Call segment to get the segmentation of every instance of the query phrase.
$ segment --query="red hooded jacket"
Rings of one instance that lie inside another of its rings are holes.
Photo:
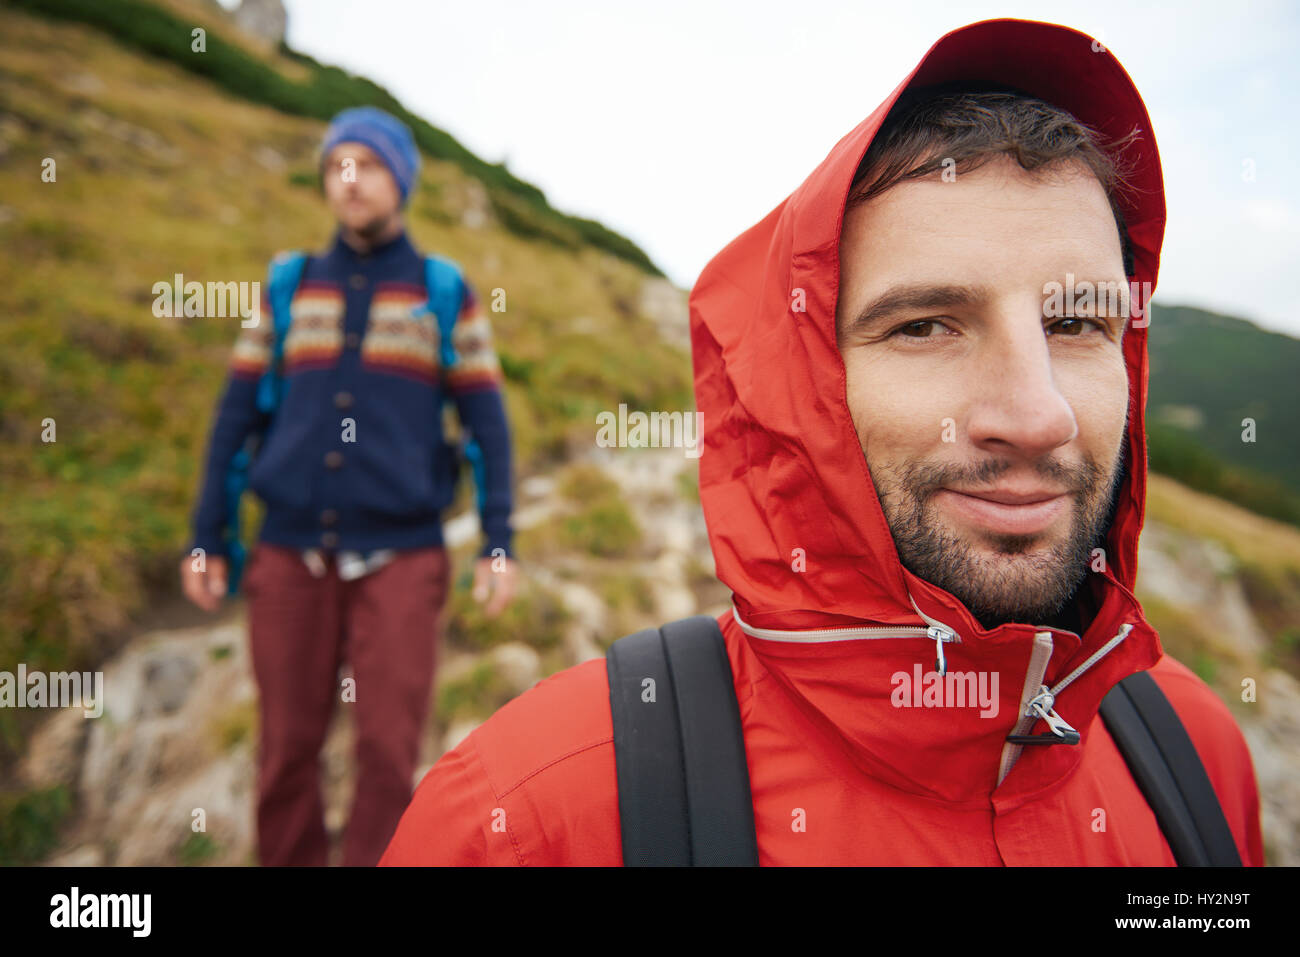
[[[697,406],[706,425],[699,486],[719,578],[733,590],[734,608],[720,616],[742,718],[761,864],[1094,865],[1174,865],[1173,854],[1097,712],[1103,695],[1124,676],[1148,668],[1179,713],[1206,766],[1245,864],[1263,864],[1257,789],[1250,754],[1228,709],[1190,670],[1166,655],[1133,593],[1146,487],[1145,405],[1148,380],[1147,330],[1133,324],[1123,340],[1130,396],[1127,467],[1106,541],[1106,571],[1088,576],[1097,612],[1082,634],[1016,622],[986,631],[959,600],[902,567],[853,429],[834,329],[840,229],[847,193],[858,164],[895,100],[907,87],[955,80],[1000,83],[1052,102],[1112,139],[1138,128],[1132,190],[1123,211],[1132,241],[1137,281],[1155,283],[1165,222],[1161,169],[1149,119],[1133,84],[1113,56],[1071,28],[1000,19],[968,26],[944,36],[888,99],[840,142],[797,191],[711,261],[692,292],[690,306]],[[555,674],[507,705],[439,761],[420,784],[380,864],[622,864],[608,681],[599,659]],[[1000,673],[997,716],[982,718],[976,708],[895,708],[893,673],[932,670],[936,647],[920,627],[940,622],[959,637],[944,647],[949,669]],[[1080,745],[1022,748],[1004,739],[1031,731],[1023,707],[1043,684],[1054,687],[1079,670],[1056,697],[1054,711],[1083,734]],[[791,573],[790,555],[798,545],[817,575]],[[808,315],[793,318],[788,290],[805,289]],[[882,625],[914,629],[917,636],[878,639]]]

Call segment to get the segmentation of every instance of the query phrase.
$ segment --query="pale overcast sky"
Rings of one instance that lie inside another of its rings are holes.
[[[711,256],[790,193],[843,135],[870,113],[944,31],[985,18],[1012,16],[1064,23],[1098,37],[1116,54],[1144,96],[1162,152],[1169,214],[1157,302],[1192,304],[1235,314],[1300,337],[1294,286],[1300,262],[1300,181],[1297,177],[1300,7],[1287,1],[1183,4],[1134,10],[1132,1],[871,3],[822,0],[657,0],[651,3],[399,0],[287,0],[291,46],[383,84],[410,109],[453,134],[472,151],[542,188],[555,207],[601,221],[635,240],[678,284],[688,288]],[[1242,177],[1246,160],[1254,161],[1254,181]]]

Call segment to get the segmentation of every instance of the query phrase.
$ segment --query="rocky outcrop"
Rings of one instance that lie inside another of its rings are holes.
[[[68,786],[77,798],[76,820],[55,863],[81,861],[108,864],[173,864],[185,860],[186,848],[205,848],[198,856],[209,863],[248,864],[253,837],[254,772],[251,757],[256,735],[254,692],[241,625],[234,623],[210,628],[157,632],[141,636],[104,667],[102,716],[88,720],[79,708],[56,712],[34,735],[22,771],[26,782],[33,787]]]
[[[1257,701],[1251,705],[1258,713],[1254,719],[1243,719],[1239,722],[1251,753],[1260,795],[1262,832],[1267,863],[1272,866],[1300,866],[1300,682],[1285,672],[1275,669],[1262,672],[1257,691]]]
[[[285,37],[287,25],[287,15],[282,0],[242,0],[239,6],[232,11],[232,15],[237,25],[243,30],[272,44],[278,45]]]
[[[1252,754],[1260,796],[1262,833],[1268,865],[1294,866],[1300,863],[1300,685],[1292,675],[1272,665],[1269,638],[1250,603],[1238,574],[1238,563],[1227,550],[1212,540],[1194,536],[1157,521],[1147,520],[1140,539],[1137,597],[1160,634],[1166,651],[1202,675],[1228,703]],[[1241,681],[1248,678],[1255,682],[1254,700],[1243,700]],[[1161,629],[1162,620],[1179,627]]]
[[[675,286],[667,279],[652,278],[644,282],[641,293],[640,310],[642,314],[653,321],[662,338],[689,353],[690,347],[689,317],[686,292]]]

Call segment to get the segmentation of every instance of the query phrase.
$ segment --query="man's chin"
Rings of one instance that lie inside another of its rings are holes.
[[[358,235],[367,236],[380,229],[385,221],[382,217],[378,218],[367,209],[346,208],[338,214],[337,218],[339,223]]]
[[[1049,561],[1056,550],[1060,547],[1061,537],[1048,532],[1020,535],[985,532],[959,535],[968,545],[970,552],[985,563],[1007,563],[1010,568]]]
[[[1009,622],[1040,624],[1059,612],[1077,578],[1063,560],[1064,543],[1061,536],[1046,533],[1024,536],[995,535],[987,532],[970,536],[945,525],[944,546],[928,548],[928,568],[910,570],[932,583],[944,588],[964,603],[987,630]]]

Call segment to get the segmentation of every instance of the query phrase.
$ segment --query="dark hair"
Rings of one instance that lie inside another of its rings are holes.
[[[1000,154],[1012,156],[1022,168],[1030,172],[1072,162],[1090,169],[1105,190],[1119,233],[1126,275],[1133,274],[1132,249],[1118,197],[1128,188],[1129,171],[1122,154],[1138,135],[1136,129],[1115,142],[1104,143],[1099,134],[1059,107],[1010,89],[955,89],[951,85],[907,91],[896,101],[858,167],[848,194],[847,208],[863,203],[905,180],[919,178],[945,168],[957,173],[972,171]]]

